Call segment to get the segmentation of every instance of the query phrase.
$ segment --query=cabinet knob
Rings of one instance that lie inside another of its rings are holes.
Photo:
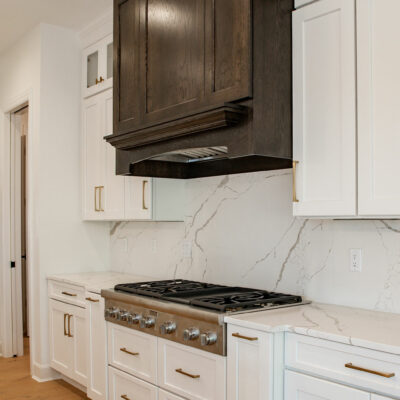
[[[104,79],[101,75],[99,79],[96,78],[96,85],[101,83],[104,82]]]

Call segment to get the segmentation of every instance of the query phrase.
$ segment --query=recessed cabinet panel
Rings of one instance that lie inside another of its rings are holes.
[[[146,114],[164,110],[164,113],[171,113],[172,109],[184,104],[186,108],[190,102],[199,101],[203,90],[204,82],[204,0],[147,0],[147,6],[146,49]]]
[[[396,0],[357,0],[358,69],[358,103],[359,189],[359,214],[363,216],[389,216],[400,215],[400,181],[398,177],[398,160],[400,152],[400,81],[399,77],[400,65],[400,54],[393,46],[395,42],[400,36],[400,27],[397,16],[400,12],[400,2]]]
[[[370,400],[370,395],[369,393],[354,389],[344,386],[326,381],[290,371],[285,371],[285,400],[364,400]]]
[[[294,214],[306,216],[335,215],[339,216],[354,215],[356,211],[356,148],[355,40],[355,4],[353,0],[322,0],[293,12],[294,96],[294,120],[293,157],[296,162],[294,193]]]
[[[217,96],[223,96],[226,102],[230,96],[232,101],[241,98],[249,97],[251,94],[251,46],[249,45],[251,42],[251,0],[236,1],[228,0],[214,0],[211,4],[213,8],[213,16],[210,27],[214,32],[213,40],[208,43],[209,47],[211,65],[210,65],[212,92]]]
[[[93,53],[88,55],[86,59],[87,63],[87,76],[86,87],[89,88],[97,84],[99,65],[99,53],[100,52],[96,51]]]

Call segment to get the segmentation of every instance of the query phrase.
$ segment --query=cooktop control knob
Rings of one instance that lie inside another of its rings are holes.
[[[119,312],[119,309],[115,307],[111,307],[111,308],[105,310],[105,316],[111,318],[116,318]]]
[[[118,314],[117,317],[118,320],[122,321],[127,322],[130,316],[130,313],[129,312],[125,310],[121,310]]]
[[[217,341],[217,334],[213,332],[208,332],[201,334],[200,337],[201,344],[202,346],[211,345],[215,344]]]
[[[147,316],[140,319],[140,327],[143,328],[150,328],[154,327],[155,323],[155,318],[151,316]]]
[[[131,324],[138,324],[141,319],[142,319],[142,315],[137,313],[132,313],[128,318],[128,322]]]
[[[168,322],[164,322],[160,327],[160,330],[161,334],[165,335],[166,334],[171,334],[176,331],[176,323],[171,321],[166,321]]]
[[[194,327],[190,327],[192,328],[185,329],[183,333],[183,339],[186,341],[195,340],[199,337],[200,333],[199,329]]]

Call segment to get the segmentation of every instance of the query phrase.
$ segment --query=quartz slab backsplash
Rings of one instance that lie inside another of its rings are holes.
[[[119,222],[112,225],[111,232],[111,263],[113,270],[126,273],[149,276],[159,279],[181,278],[199,280],[223,284],[244,286],[303,295],[315,301],[400,313],[400,221],[388,220],[325,220],[292,218],[291,189],[292,175],[291,170],[283,170],[191,180],[186,182],[186,217],[184,223],[138,222]],[[362,273],[350,272],[350,248],[362,248]],[[186,251],[191,244],[191,252]]]

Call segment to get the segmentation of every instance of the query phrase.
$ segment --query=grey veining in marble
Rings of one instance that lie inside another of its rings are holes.
[[[184,223],[138,222],[113,224],[111,231],[111,264],[114,271],[150,276],[157,279],[178,277],[234,285],[239,285],[286,292],[303,295],[316,301],[400,313],[400,221],[368,220],[325,220],[293,218],[291,198],[291,170],[283,170],[191,180],[187,181],[186,217]],[[352,248],[363,248],[363,273],[349,272],[350,256],[348,251]],[[184,254],[182,250],[189,243],[192,247],[191,255]]]

